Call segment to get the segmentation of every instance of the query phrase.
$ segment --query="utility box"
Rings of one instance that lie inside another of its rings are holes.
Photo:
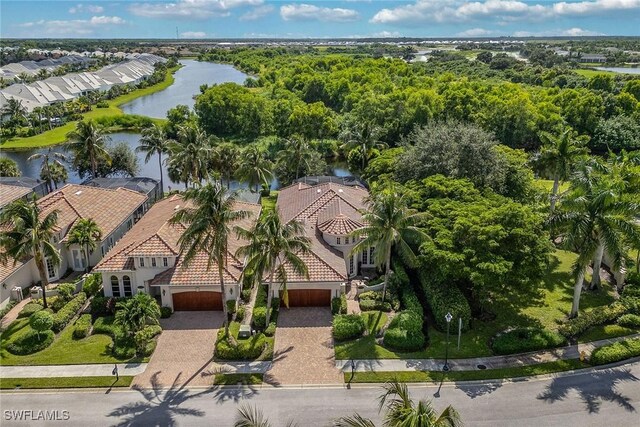
[[[238,338],[246,339],[247,338],[251,337],[251,329],[250,325],[240,325],[239,333],[238,334]]]
[[[22,290],[19,286],[16,286],[11,289],[11,299],[18,302],[22,301],[23,297]]]

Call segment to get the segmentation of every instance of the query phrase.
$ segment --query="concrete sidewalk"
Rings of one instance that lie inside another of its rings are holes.
[[[627,336],[596,341],[594,342],[563,347],[549,350],[512,355],[462,359],[449,359],[448,364],[452,370],[467,371],[513,367],[533,365],[561,360],[578,359],[583,350],[587,356],[596,348],[627,339],[640,338],[640,333]],[[444,365],[444,359],[368,359],[364,360],[354,360],[356,372],[376,371],[383,372],[406,371],[441,371]],[[352,360],[336,360],[336,367],[344,372],[350,372],[352,368]]]
[[[38,366],[0,366],[0,378],[46,378],[69,377],[108,376],[112,376],[112,372],[114,368],[114,364],[95,364],[91,365],[60,365]],[[117,364],[119,376],[135,376],[145,371],[147,363],[132,363],[130,364]]]

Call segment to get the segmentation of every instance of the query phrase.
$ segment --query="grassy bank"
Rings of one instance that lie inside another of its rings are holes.
[[[179,66],[168,69],[164,80],[158,84],[142,89],[138,89],[108,101],[108,108],[98,108],[92,105],[92,111],[83,114],[83,119],[87,120],[91,120],[104,117],[111,117],[125,115],[119,107],[137,98],[145,96],[165,89],[174,83],[174,78],[173,73],[181,67]],[[65,124],[64,125],[31,137],[17,137],[10,139],[3,143],[0,147],[4,149],[25,149],[36,148],[60,144],[65,142],[67,133],[75,129],[77,121],[73,121]],[[163,123],[164,119],[151,119],[157,123]],[[110,130],[114,132],[124,130],[114,128]]]
[[[437,371],[384,372],[356,372],[350,383],[383,383],[388,381],[397,380],[401,382],[430,382],[437,383],[441,381],[465,381],[499,379],[523,377],[547,374],[585,368],[589,367],[589,365],[578,360],[566,360],[527,366],[473,371],[451,371],[447,372]],[[352,373],[344,373],[345,382],[349,382]]]
[[[115,377],[107,376],[92,376],[90,377],[71,377],[49,378],[4,378],[0,379],[0,389],[4,390],[25,389],[82,388],[107,387],[129,387],[134,377],[132,376],[122,376],[116,381]]]

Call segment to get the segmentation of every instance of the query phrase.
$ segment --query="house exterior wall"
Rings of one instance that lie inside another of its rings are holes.
[[[4,281],[0,286],[0,309],[5,307],[9,303],[11,294],[11,289],[16,286],[18,286],[22,289],[26,288],[40,280],[39,274],[33,260],[29,261],[17,269],[9,276]]]

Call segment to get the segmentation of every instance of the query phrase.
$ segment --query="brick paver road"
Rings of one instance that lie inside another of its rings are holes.
[[[146,371],[135,378],[133,384],[147,388],[156,387],[169,387],[175,382],[180,385],[203,386],[212,384],[212,377],[207,369],[211,363],[217,331],[223,322],[223,312],[206,311],[208,312],[176,312],[168,319],[161,320],[163,331],[158,340],[157,347],[150,360]]]
[[[274,359],[272,368],[265,376],[265,382],[273,385],[296,384],[335,384],[344,382],[340,370],[336,368],[333,341],[331,333],[331,326],[332,316],[329,308],[312,307],[287,309],[283,307],[280,311],[275,339]]]

